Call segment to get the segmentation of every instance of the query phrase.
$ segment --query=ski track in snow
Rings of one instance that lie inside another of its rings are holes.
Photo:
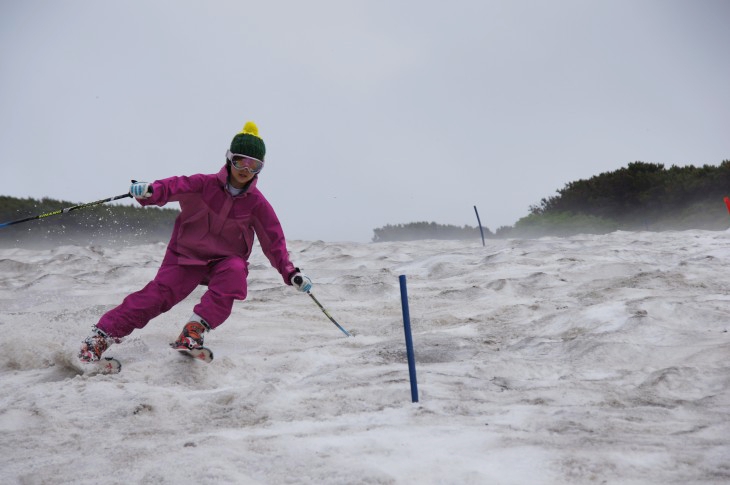
[[[205,337],[216,358],[210,365],[181,358],[167,347],[186,321],[204,288],[106,352],[124,362],[121,374],[84,376],[75,360],[79,345],[99,316],[152,279],[164,254],[164,243],[125,248],[64,246],[52,250],[0,249],[0,329],[5,347],[0,358],[0,477],[7,484],[351,483],[529,484],[713,484],[730,483],[730,232],[687,231],[659,233],[619,232],[603,236],[476,242],[438,241],[368,244],[291,241],[292,259],[314,279],[313,293],[353,338],[346,338],[307,297],[284,285],[257,247],[251,260],[248,301],[236,303],[231,319]],[[411,404],[398,278],[406,274],[421,402]]]

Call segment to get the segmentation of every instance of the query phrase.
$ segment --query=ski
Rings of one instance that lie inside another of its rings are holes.
[[[184,347],[180,348],[173,347],[179,354],[185,356],[185,357],[203,361],[203,362],[210,363],[213,359],[213,354],[212,350],[206,347],[201,347],[193,349],[189,349]]]
[[[120,361],[111,357],[103,357],[101,360],[82,364],[85,374],[102,374],[106,375],[111,374],[116,374],[120,372],[122,365]]]

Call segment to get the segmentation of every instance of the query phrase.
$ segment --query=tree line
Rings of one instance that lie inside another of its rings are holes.
[[[725,160],[719,166],[705,165],[698,167],[693,165],[665,168],[664,164],[647,163],[638,161],[618,170],[602,173],[585,180],[570,182],[554,196],[542,199],[538,205],[531,206],[529,215],[519,220],[513,228],[508,228],[500,233],[511,236],[568,235],[578,233],[604,233],[616,230],[647,230],[651,231],[696,229],[715,230],[726,230],[730,225],[730,216],[722,198],[730,194],[730,160]]]
[[[725,160],[718,166],[674,166],[636,161],[623,168],[568,183],[553,196],[541,200],[539,204],[530,206],[528,215],[520,219],[512,226],[501,226],[494,233],[484,226],[484,237],[523,237],[562,236],[584,233],[602,234],[618,230],[682,230],[691,229],[726,230],[730,225],[730,217],[722,199],[730,193],[730,160]],[[51,246],[65,244],[89,245],[111,242],[121,244],[167,241],[179,211],[175,209],[111,204],[105,204],[25,223],[0,228],[0,246]],[[415,222],[403,224],[391,224],[374,229],[373,242],[402,241],[424,239],[480,239],[479,227],[446,225],[433,222]],[[0,222],[6,222],[58,210],[76,205],[67,201],[0,196]]]
[[[456,240],[480,238],[480,232],[478,227],[473,227],[466,225],[462,227],[451,225],[438,224],[434,222],[415,222],[415,223],[388,225],[374,230],[373,242],[399,241],[403,241],[427,239]],[[488,228],[484,228],[485,236],[492,235]]]
[[[514,226],[501,226],[493,233],[486,228],[484,237],[521,237],[566,236],[581,233],[603,234],[617,230],[647,230],[651,231],[696,229],[725,230],[730,226],[730,216],[723,201],[724,197],[730,195],[730,160],[725,160],[719,166],[705,165],[698,167],[691,165],[666,167],[662,164],[649,163],[638,161],[629,163],[627,167],[568,183],[554,196],[542,199],[539,204],[530,206],[528,215],[518,220]],[[434,223],[418,223],[390,225],[375,230],[374,242],[420,239],[468,239],[480,237],[478,228],[445,226]]]

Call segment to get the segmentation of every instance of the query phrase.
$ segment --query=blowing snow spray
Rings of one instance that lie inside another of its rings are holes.
[[[0,228],[9,226],[34,220],[43,219],[47,217],[63,214],[76,210],[95,206],[109,202],[129,197],[132,196],[128,193],[88,203],[77,205],[70,207],[53,211],[8,222],[0,223]]]

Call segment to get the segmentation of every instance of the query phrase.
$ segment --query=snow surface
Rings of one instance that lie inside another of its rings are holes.
[[[25,484],[340,483],[539,484],[730,484],[730,232],[689,231],[661,233],[615,233],[604,236],[477,242],[432,241],[368,244],[292,241],[292,259],[314,279],[313,293],[338,322],[355,335],[347,339],[308,297],[286,286],[257,248],[251,262],[249,300],[235,304],[232,318],[205,338],[216,354],[211,365],[182,358],[169,349],[203,290],[107,351],[124,362],[121,374],[110,376],[81,374],[74,358],[81,341],[103,313],[152,279],[164,253],[163,243],[126,248],[65,246],[52,250],[0,249],[0,325],[3,347],[0,363],[0,482]],[[416,355],[420,403],[411,402],[398,276],[406,274]]]

